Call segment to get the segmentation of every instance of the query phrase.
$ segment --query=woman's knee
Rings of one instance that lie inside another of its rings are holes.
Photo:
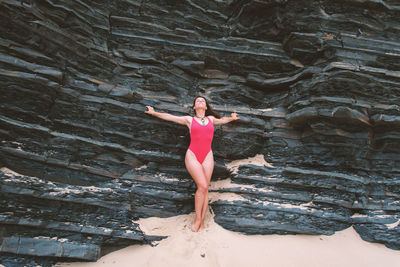
[[[198,184],[197,183],[197,188],[200,192],[205,194],[206,193],[208,192],[208,184],[207,182],[203,182]]]

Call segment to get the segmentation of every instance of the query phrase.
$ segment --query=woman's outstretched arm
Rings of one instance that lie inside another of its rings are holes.
[[[223,124],[229,123],[229,122],[240,119],[240,118],[236,116],[239,114],[235,113],[231,113],[231,117],[226,117],[218,118],[220,119],[213,117],[215,116],[210,116],[212,119],[214,125]]]
[[[180,124],[185,125],[189,125],[190,121],[190,116],[177,116],[167,113],[162,113],[154,111],[154,108],[150,106],[146,106],[148,110],[144,112],[146,113],[157,117],[161,119],[174,122]]]

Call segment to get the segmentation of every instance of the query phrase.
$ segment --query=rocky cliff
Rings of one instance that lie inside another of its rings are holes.
[[[241,120],[217,127],[213,144],[216,166],[210,191],[218,196],[211,204],[216,222],[225,228],[249,234],[329,234],[353,226],[364,240],[382,243],[393,249],[400,249],[400,3],[395,0],[340,0],[298,1],[290,0],[164,1],[128,0],[106,1],[2,0],[0,4],[0,137],[0,197],[1,261],[6,266],[18,263],[50,265],[57,260],[95,260],[112,250],[133,244],[146,244],[164,237],[145,235],[135,221],[139,218],[152,216],[165,217],[192,212],[195,185],[185,169],[183,158],[189,142],[188,129],[144,114],[145,105],[152,105],[157,110],[179,115],[193,114],[190,109],[194,95],[205,95],[220,114],[239,113]],[[233,194],[238,197],[234,202],[225,196]]]

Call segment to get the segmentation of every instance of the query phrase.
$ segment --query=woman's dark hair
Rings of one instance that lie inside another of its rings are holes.
[[[206,116],[210,116],[208,115],[214,116],[214,117],[219,119],[220,117],[221,119],[221,115],[213,110],[211,106],[209,104],[206,98],[202,96],[196,96],[194,99],[193,103],[192,108],[194,108],[196,100],[198,99],[196,98],[201,98],[205,99],[207,109],[205,113]]]

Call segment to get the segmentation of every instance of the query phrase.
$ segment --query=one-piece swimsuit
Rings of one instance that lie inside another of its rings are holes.
[[[202,125],[198,122],[193,117],[192,120],[190,132],[191,141],[190,145],[188,149],[192,151],[196,157],[199,163],[202,164],[204,161],[207,155],[211,150],[211,146],[213,138],[214,132],[214,125],[208,117],[208,125]]]

